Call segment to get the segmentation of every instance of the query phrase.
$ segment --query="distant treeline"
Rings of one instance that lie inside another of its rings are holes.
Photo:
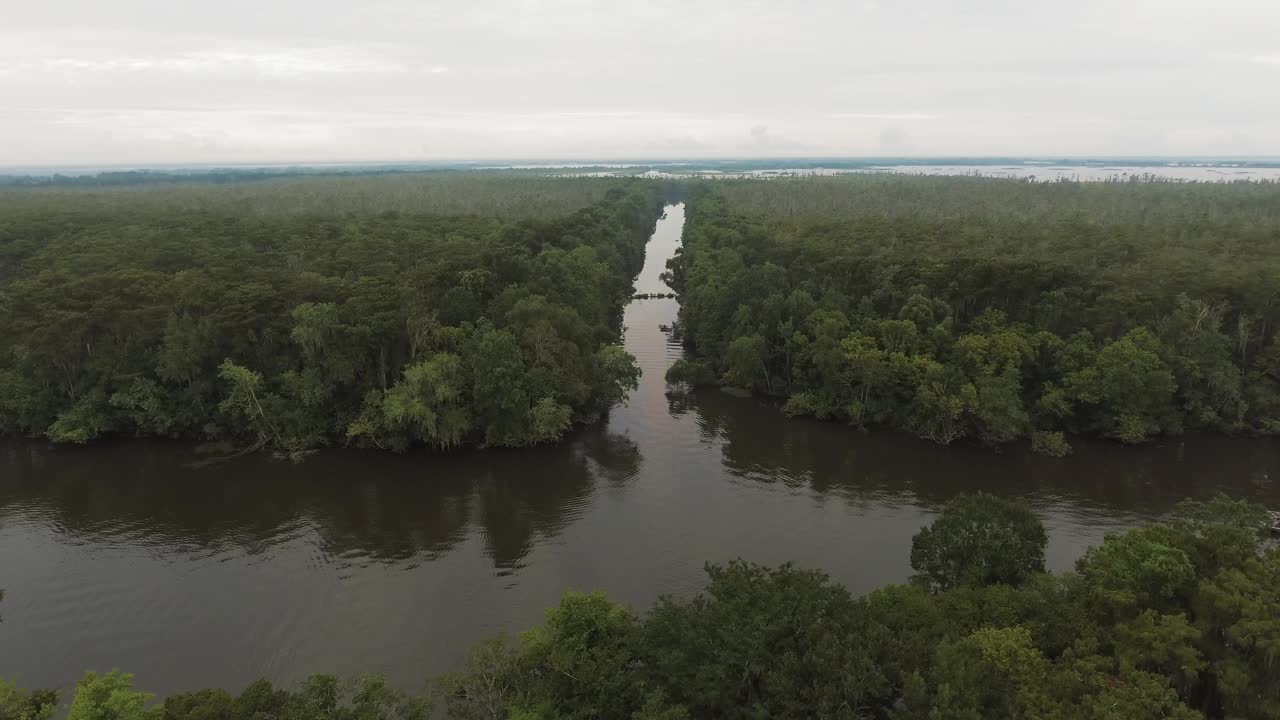
[[[251,182],[260,180],[323,176],[351,177],[357,176],[475,172],[475,166],[453,163],[410,163],[406,164],[380,163],[376,164],[354,164],[286,165],[230,167],[201,166],[165,168],[145,168],[122,170],[101,170],[81,172],[13,173],[0,173],[0,188],[63,187],[109,187],[181,183],[212,184]]]
[[[267,177],[252,183],[168,183],[111,187],[66,187],[17,189],[0,193],[0,222],[11,216],[42,216],[46,221],[125,212],[159,214],[176,211],[276,215],[300,214],[319,215],[400,213],[446,215],[472,215],[510,219],[553,219],[602,201],[609,190],[628,182],[618,178],[566,178],[498,173],[443,173],[383,174],[304,177]]]
[[[568,592],[542,623],[510,642],[500,636],[475,646],[459,671],[431,681],[425,694],[407,694],[372,676],[345,682],[320,674],[289,690],[258,680],[236,694],[215,688],[179,693],[156,702],[121,673],[85,675],[71,699],[68,720],[425,720],[443,715],[453,720],[659,720],[783,718],[918,720],[1203,720],[1207,718],[1280,719],[1280,550],[1267,541],[1264,509],[1222,497],[1207,503],[1184,502],[1166,520],[1107,538],[1080,558],[1073,573],[1044,573],[1045,527],[1022,502],[980,495],[955,497],[911,542],[911,583],[888,586],[858,598],[824,574],[787,565],[772,569],[739,561],[709,567],[706,589],[688,598],[664,597],[643,614],[613,602],[602,593]],[[0,681],[0,718],[50,720],[60,707],[57,692],[24,690]]]
[[[688,205],[683,250],[670,264],[671,285],[680,293],[682,334],[696,356],[672,368],[671,381],[735,386],[786,399],[785,411],[865,426],[903,428],[944,444],[966,437],[997,445],[1028,437],[1046,453],[1069,452],[1063,433],[1104,436],[1131,443],[1192,430],[1278,434],[1280,425],[1280,183],[1049,183],[970,177],[849,176],[795,180],[723,181],[696,188]]]
[[[519,445],[557,439],[575,422],[592,418],[635,386],[638,370],[618,344],[620,316],[662,202],[658,187],[641,181],[586,181],[453,175],[275,181],[246,188],[212,186],[106,191],[32,191],[0,195],[0,432],[36,434],[60,442],[85,442],[104,435],[184,437],[293,452],[326,444],[448,448],[462,444]]]

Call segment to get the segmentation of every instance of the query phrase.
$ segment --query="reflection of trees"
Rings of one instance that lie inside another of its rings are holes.
[[[630,441],[594,428],[562,446],[516,451],[470,452],[444,457],[410,453],[401,456],[353,451],[324,452],[296,465],[251,456],[226,464],[193,469],[190,447],[155,443],[52,449],[41,443],[9,442],[0,445],[0,521],[38,522],[80,540],[137,542],[167,552],[215,552],[238,548],[250,553],[264,552],[304,532],[314,532],[327,556],[363,556],[389,564],[431,558],[447,553],[479,525],[488,554],[499,568],[515,568],[537,540],[555,536],[587,503],[599,476],[616,485],[634,477],[640,454]]]
[[[843,425],[806,419],[787,419],[776,409],[753,400],[730,397],[713,390],[670,401],[673,412],[696,414],[702,434],[722,440],[724,467],[730,475],[759,482],[803,484],[820,493],[838,493],[855,500],[872,496],[897,497],[929,505],[941,504],[956,493],[981,491],[1062,499],[1072,504],[1141,513],[1162,513],[1184,497],[1208,497],[1220,491],[1274,505],[1280,502],[1280,447],[1275,441],[1207,436],[1168,440],[1165,444],[1134,447],[1100,442],[1079,444],[1074,454],[1063,460],[1041,457],[1015,447],[1000,453],[982,447],[961,445],[945,448],[901,433],[860,431]]]
[[[551,447],[499,453],[484,476],[475,483],[478,497],[478,518],[483,527],[486,551],[497,567],[506,570],[516,569],[536,539],[554,536],[575,517],[583,501],[591,493],[594,479],[575,444],[569,448]]]
[[[579,439],[583,451],[592,462],[597,474],[606,478],[611,485],[617,487],[624,487],[634,479],[641,463],[641,453],[639,447],[626,435],[607,432],[607,417],[603,427],[584,433]]]

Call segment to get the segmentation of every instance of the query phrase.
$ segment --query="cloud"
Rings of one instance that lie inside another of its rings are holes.
[[[1280,3],[1243,0],[1087,0],[1049,5],[1011,0],[914,0],[908,3],[783,0],[619,3],[554,0],[457,3],[385,0],[356,4],[327,0],[222,0],[218,3],[175,3],[158,0],[46,0],[7,7],[0,29],[0,162],[19,164],[81,163],[85,158],[122,163],[241,162],[284,157],[291,161],[346,159],[573,158],[693,155],[982,155],[1280,154],[1280,93],[1259,92],[1275,83]]]
[[[850,112],[837,112],[835,113],[827,113],[826,117],[837,119],[856,119],[879,120],[900,120],[904,121],[915,120],[930,120],[939,119],[939,115],[923,113],[896,113]]]
[[[343,73],[375,73],[382,74],[403,72],[407,69],[402,65],[355,56],[337,51],[254,52],[239,50],[207,50],[172,56],[137,56],[92,58],[82,57],[60,57],[19,64],[20,69],[30,72],[73,73],[125,73],[158,72],[214,74],[245,71],[278,76]],[[446,72],[445,68],[432,68],[431,72]]]
[[[914,146],[908,133],[902,127],[888,127],[880,131],[878,138],[878,144],[880,152],[887,155],[904,155],[909,154],[914,150]]]

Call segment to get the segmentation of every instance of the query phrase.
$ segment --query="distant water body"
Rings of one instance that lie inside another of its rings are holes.
[[[1280,159],[1257,159],[1232,160],[1150,160],[1128,159],[1111,162],[1100,160],[1052,161],[1029,159],[1012,159],[1008,162],[976,161],[970,162],[938,161],[884,162],[832,159],[830,163],[783,161],[771,166],[767,161],[717,162],[607,163],[556,163],[483,166],[483,170],[542,171],[555,175],[609,177],[635,175],[660,179],[805,177],[884,173],[915,175],[976,176],[1054,181],[1062,180],[1087,181],[1167,180],[1209,182],[1248,181],[1280,181]]]
[[[928,175],[972,175],[1052,181],[1058,180],[1099,181],[1141,179],[1158,179],[1188,181],[1280,180],[1280,167],[1161,165],[1105,165],[1097,166],[1022,164],[991,166],[956,165],[903,165],[857,170],[853,172],[886,172]]]
[[[1280,181],[1280,167],[1220,165],[1062,165],[1029,163],[1002,165],[970,165],[954,164],[920,165],[916,164],[855,167],[758,168],[747,170],[714,170],[652,169],[642,173],[647,178],[751,178],[832,176],[854,174],[889,174],[951,176],[975,176],[1052,181],[1062,180],[1088,182],[1145,180],[1167,180],[1189,182]],[[598,170],[590,173],[572,173],[604,176],[622,175],[618,170]]]

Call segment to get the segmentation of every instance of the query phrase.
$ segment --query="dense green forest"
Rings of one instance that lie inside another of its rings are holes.
[[[669,263],[670,282],[681,298],[680,328],[695,357],[678,363],[667,377],[674,382],[727,385],[785,399],[785,411],[869,427],[903,428],[943,444],[968,437],[994,446],[1029,437],[1036,448],[1054,454],[1069,452],[1066,434],[1093,435],[1131,442],[1193,430],[1278,434],[1280,426],[1280,183],[1080,182],[1043,183],[989,178],[882,175],[705,183],[693,189],[681,253]]]
[[[665,598],[641,615],[599,593],[568,592],[541,624],[512,642],[500,636],[474,647],[461,670],[431,682],[426,694],[408,695],[371,676],[343,683],[331,676],[314,676],[292,690],[259,681],[235,695],[218,688],[181,693],[156,702],[120,673],[86,675],[71,699],[68,720],[387,720],[426,720],[441,711],[454,720],[679,720],[689,718],[883,718],[897,720],[1116,720],[1221,718],[1280,719],[1280,549],[1266,538],[1264,509],[1222,497],[1207,503],[1184,502],[1164,521],[1110,537],[1079,559],[1073,573],[1044,573],[1045,528],[1022,502],[978,494],[954,498],[911,544],[912,581],[856,597],[821,573],[787,566],[772,569],[738,561],[709,567],[706,590],[689,598]],[[58,694],[0,683],[0,718],[48,720],[58,708]]]
[[[326,444],[447,448],[462,444],[521,445],[557,439],[575,422],[595,417],[634,387],[639,371],[618,344],[620,312],[643,260],[644,244],[662,207],[659,187],[642,181],[584,180],[448,174],[276,180],[252,184],[0,192],[0,432],[36,434],[60,442],[85,442],[107,434],[193,438],[294,452]]]

